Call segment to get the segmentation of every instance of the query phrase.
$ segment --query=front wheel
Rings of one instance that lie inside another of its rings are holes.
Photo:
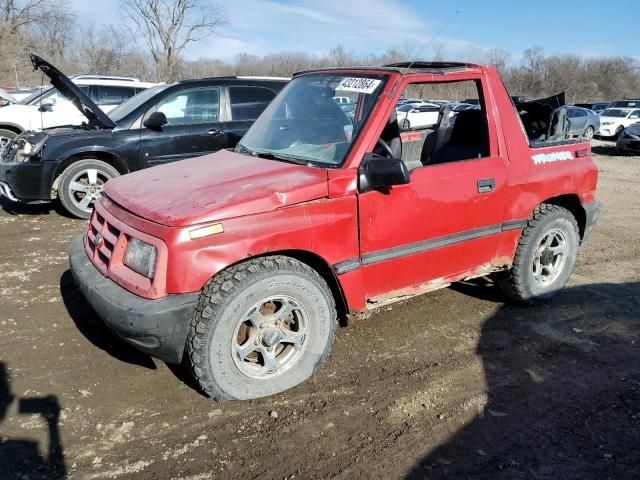
[[[320,275],[308,266],[292,258],[281,256],[274,256],[250,260],[232,267],[218,274],[204,287],[191,323],[186,348],[193,375],[205,393],[217,400],[259,398],[283,391],[302,383],[321,367],[329,353],[337,325],[335,304],[331,291]]]
[[[564,287],[570,276],[574,266],[580,241],[578,225],[572,213],[560,206],[548,204],[542,204],[535,210],[521,236],[516,252],[513,265],[511,269],[498,275],[498,284],[506,295],[512,300],[524,302],[551,297]]]
[[[403,120],[401,125],[404,130],[409,130],[411,127],[410,121],[406,119],[404,120]]]
[[[73,163],[62,172],[58,188],[58,196],[63,207],[72,215],[78,218],[88,219],[91,215],[94,205],[96,199],[100,196],[106,182],[110,179],[120,175],[115,168],[103,161],[92,159],[85,159]]]

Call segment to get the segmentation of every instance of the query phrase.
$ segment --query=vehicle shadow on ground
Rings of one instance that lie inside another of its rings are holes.
[[[140,352],[132,346],[114,336],[104,325],[97,314],[86,300],[81,292],[77,287],[71,271],[67,269],[60,278],[60,293],[67,311],[80,332],[95,346],[106,352],[117,360],[151,369],[157,369],[154,359],[148,355]],[[195,391],[204,396],[204,393],[191,374],[188,366],[184,363],[176,365],[165,364],[177,379]]]
[[[138,351],[132,346],[120,340],[110,333],[76,285],[71,271],[67,270],[62,275],[59,282],[60,293],[67,311],[80,332],[95,346],[103,350],[113,357],[121,361],[151,369],[156,369],[155,363],[151,357]]]
[[[67,474],[63,450],[58,424],[61,408],[56,396],[16,398],[11,392],[10,380],[5,363],[0,362],[0,428],[12,404],[17,403],[17,416],[26,416],[37,415],[46,421],[48,436],[48,441],[45,452],[41,453],[39,449],[39,443],[36,439],[18,438],[10,438],[0,435],[0,467],[3,471],[2,478],[11,479],[40,479],[57,480],[67,478]]]
[[[640,283],[596,284],[565,289],[555,298],[541,305],[530,307],[504,306],[484,324],[476,351],[483,361],[486,384],[487,403],[477,417],[419,462],[406,478],[411,479],[623,479],[640,478],[640,312]],[[465,289],[492,290],[496,288],[466,284]],[[487,292],[474,295],[486,298]]]
[[[592,145],[591,149],[593,154],[601,155],[606,156],[617,156],[621,157],[633,155],[632,153],[623,151],[617,149],[615,142],[610,145]]]
[[[19,202],[15,202],[8,199],[6,197],[0,196],[0,208],[10,215],[48,215],[52,213],[56,213],[61,216],[68,218],[75,219],[75,217],[71,216],[57,201],[37,204],[28,204]]]

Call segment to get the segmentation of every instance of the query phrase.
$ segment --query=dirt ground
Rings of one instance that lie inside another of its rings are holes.
[[[601,170],[599,195],[605,207],[597,229],[582,248],[570,286],[551,302],[535,307],[508,306],[497,290],[485,281],[463,284],[398,303],[339,330],[330,361],[312,380],[286,393],[258,401],[215,403],[196,391],[184,371],[137,353],[108,334],[75,288],[68,269],[67,250],[70,238],[84,230],[86,222],[69,219],[43,207],[16,208],[4,202],[0,217],[0,478],[19,479],[56,478],[97,479],[107,478],[218,479],[400,478],[555,479],[640,479],[640,157],[616,156],[610,144],[594,142],[596,161]]]

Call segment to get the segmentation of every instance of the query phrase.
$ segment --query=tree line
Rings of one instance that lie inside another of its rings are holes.
[[[186,59],[185,53],[189,45],[218,34],[222,25],[230,22],[223,9],[202,0],[119,0],[123,21],[118,25],[79,25],[66,0],[0,0],[0,86],[33,86],[42,83],[42,77],[30,67],[28,52],[38,52],[67,73],[89,73],[131,75],[149,81],[173,81],[177,79],[224,75],[251,75],[290,76],[295,72],[311,68],[354,65],[378,65],[418,59],[427,60],[457,60],[491,64],[499,70],[511,94],[537,98],[565,91],[569,103],[640,97],[640,64],[636,59],[622,56],[587,57],[570,54],[547,55],[539,46],[526,49],[518,59],[501,49],[472,49],[451,51],[445,43],[432,45],[427,53],[410,44],[392,48],[381,54],[356,54],[341,45],[335,46],[322,55],[291,51],[259,56],[243,53],[228,62],[213,58]]]

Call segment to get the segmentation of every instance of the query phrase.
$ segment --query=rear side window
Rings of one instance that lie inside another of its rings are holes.
[[[100,105],[119,105],[136,94],[136,88],[119,86],[97,86],[97,103]]]
[[[178,125],[204,123],[217,122],[219,118],[219,88],[215,87],[207,87],[185,90],[175,93],[162,100],[157,106],[157,111],[161,111],[165,114],[170,125]]]
[[[263,87],[229,87],[232,120],[239,121],[255,120],[262,112],[276,95],[273,91]]]

